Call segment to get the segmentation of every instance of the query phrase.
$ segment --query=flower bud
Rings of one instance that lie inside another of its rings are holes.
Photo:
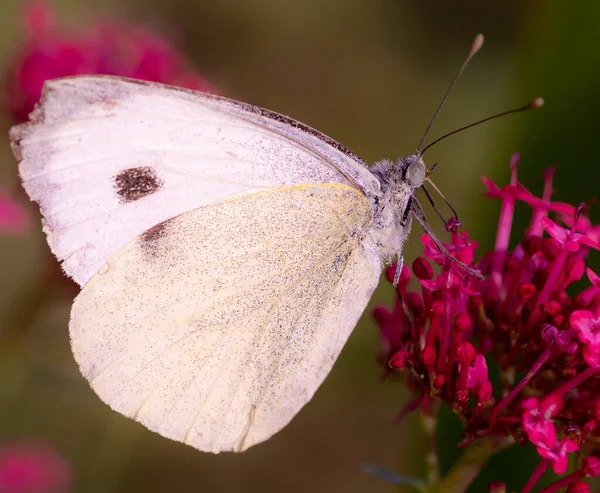
[[[580,481],[577,481],[569,486],[566,491],[566,493],[590,493],[590,488],[588,484],[584,482]]]
[[[389,368],[400,369],[406,367],[412,359],[412,355],[408,350],[401,349],[395,353],[392,357],[389,362]]]
[[[474,361],[476,356],[476,352],[474,348],[471,343],[464,341],[457,345],[456,350],[456,357],[460,363],[466,365],[470,365]]]
[[[422,360],[425,365],[428,366],[432,366],[436,359],[436,354],[432,347],[425,347],[421,355]]]
[[[520,301],[524,302],[532,298],[536,293],[536,289],[534,285],[530,283],[523,283],[519,285],[517,290],[519,299]]]
[[[418,279],[425,280],[431,280],[434,274],[433,269],[429,262],[425,258],[421,257],[417,257],[413,263],[412,267],[415,275]]]
[[[551,300],[550,302],[544,303],[540,306],[540,311],[545,315],[549,317],[553,317],[557,315],[561,312],[561,304],[554,300]]]
[[[472,329],[473,325],[470,318],[468,314],[464,312],[456,315],[453,326],[454,331],[459,332],[457,333],[462,333],[468,330]]]
[[[433,382],[433,387],[438,390],[441,390],[445,384],[445,378],[444,374],[440,374],[435,377],[435,378]]]
[[[411,278],[411,273],[409,269],[404,265],[400,274],[399,285],[405,285],[409,283]],[[389,282],[392,283],[394,279],[396,271],[397,265],[398,264],[394,263],[389,266],[386,271],[386,277]]]
[[[600,474],[600,459],[591,455],[583,460],[583,467],[584,473],[586,477],[594,477]]]

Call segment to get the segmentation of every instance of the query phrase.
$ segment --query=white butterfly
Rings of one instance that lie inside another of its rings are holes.
[[[66,273],[83,287],[73,305],[69,327],[73,352],[83,375],[103,401],[116,410],[164,436],[208,452],[240,451],[263,441],[285,426],[312,396],[330,370],[377,285],[383,266],[397,256],[402,265],[402,245],[410,230],[412,216],[428,228],[414,194],[428,176],[420,152],[399,160],[378,162],[370,169],[360,158],[330,138],[285,116],[232,100],[168,86],[113,77],[85,76],[47,81],[41,101],[28,123],[12,128],[11,137],[23,184],[29,196],[40,204],[49,244]]]

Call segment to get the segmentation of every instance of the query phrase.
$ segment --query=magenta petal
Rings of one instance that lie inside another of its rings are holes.
[[[600,345],[589,344],[583,347],[582,354],[584,360],[590,367],[594,367],[596,368],[600,367]]]
[[[467,388],[473,388],[478,387],[482,384],[488,380],[488,370],[487,363],[484,356],[480,353],[478,353],[475,358],[473,366],[469,368],[468,372],[467,383]]]
[[[588,268],[587,267],[586,271],[588,278],[592,285],[593,285],[598,288],[600,288],[600,276],[597,275],[592,269]]]
[[[559,226],[559,225],[547,217],[543,217],[541,220],[542,225],[545,231],[554,239],[558,242],[562,244],[567,240],[568,234],[568,230]]]
[[[532,397],[530,398],[526,398],[521,401],[521,406],[523,409],[530,410],[535,408],[539,406],[539,402],[538,398]]]
[[[555,474],[560,475],[564,474],[566,472],[568,465],[568,459],[566,455],[562,455],[552,460],[552,468],[555,473]]]
[[[568,439],[567,439],[563,441],[563,443],[561,449],[567,451],[565,452],[570,453],[576,451],[580,448],[575,441]]]
[[[557,435],[555,426],[553,421],[545,418],[539,409],[535,409],[530,411],[526,411],[523,416],[522,426],[528,438],[534,445],[550,449],[556,446],[557,440]]]
[[[431,280],[423,280],[419,279],[418,281],[421,285],[427,289],[432,290],[436,290],[437,288],[437,284],[435,281]]]
[[[576,310],[571,313],[569,320],[570,325],[576,330],[582,332],[590,330],[591,326],[596,320],[595,314],[588,310]]]
[[[494,198],[499,198],[502,196],[500,188],[491,180],[483,176],[482,175],[481,179],[483,183],[488,189],[487,193],[486,191],[486,195],[487,195]]]
[[[553,454],[551,450],[546,447],[546,446],[542,445],[542,446],[535,447],[538,453],[542,458],[547,459],[554,460],[555,458],[555,454]]]
[[[585,245],[591,248],[593,248],[597,250],[600,250],[600,244],[597,243],[587,236],[579,234],[576,234],[575,237],[576,241]]]

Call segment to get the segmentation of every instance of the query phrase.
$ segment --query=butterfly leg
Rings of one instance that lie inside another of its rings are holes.
[[[412,314],[409,309],[403,298],[398,285],[399,280],[403,266],[404,261],[402,252],[398,252],[397,257],[397,265],[394,277],[393,284],[394,288],[395,288],[399,303],[401,304],[403,310],[406,317],[409,329],[413,330],[412,329],[414,321]]]
[[[429,202],[436,213],[440,218],[445,225],[447,228],[448,226],[448,222],[440,211],[439,211],[433,198],[424,184],[423,186],[422,184],[421,188],[425,194]]]
[[[396,288],[398,284],[402,270],[404,262],[404,260],[402,252],[398,252],[397,255],[397,261],[396,268],[393,281],[393,286]]]
[[[482,273],[468,266],[456,258],[448,251],[437,237],[427,222],[423,209],[417,199],[413,196],[411,211],[425,232],[432,240],[441,253],[447,257],[450,260],[458,265],[463,270],[469,274],[481,280],[483,279]]]

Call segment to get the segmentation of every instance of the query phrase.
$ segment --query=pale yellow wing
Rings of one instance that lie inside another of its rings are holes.
[[[272,436],[292,419],[324,380],[363,311],[379,279],[381,265],[377,257],[364,249],[360,241],[371,226],[371,210],[360,190],[332,183],[283,188],[246,195],[190,211],[156,226],[125,246],[89,281],[75,301],[71,316],[70,329],[73,352],[82,372],[98,395],[111,407],[156,432],[205,451],[243,450]]]

